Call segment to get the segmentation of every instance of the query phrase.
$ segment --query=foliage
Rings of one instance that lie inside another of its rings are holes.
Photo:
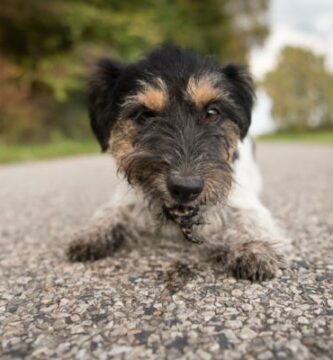
[[[0,144],[0,164],[3,163],[15,162],[30,161],[38,159],[48,159],[62,156],[85,154],[94,154],[99,153],[100,149],[96,141],[92,139],[87,141],[65,140],[58,141],[45,144]]]
[[[124,1],[114,0],[2,0],[0,10],[0,81],[0,92],[5,95],[0,101],[0,140],[29,142],[48,139],[59,134],[76,137],[74,129],[80,127],[88,134],[88,127],[81,124],[86,123],[86,116],[78,115],[69,118],[67,110],[73,109],[70,113],[83,113],[83,96],[86,75],[90,66],[98,57],[109,56],[121,58],[128,61],[136,59],[149,49],[165,41],[174,42],[187,47],[195,48],[201,52],[214,54],[222,61],[233,59],[245,62],[248,48],[254,43],[261,42],[267,34],[267,27],[263,19],[268,0],[254,0],[250,2],[243,0],[128,0]]]
[[[315,54],[309,50],[304,48],[290,47],[285,47],[281,53],[276,68],[267,74],[263,82],[263,84],[267,91],[273,102],[273,115],[279,125],[280,129],[288,129],[296,131],[303,131],[307,129],[324,128],[333,128],[333,74],[326,70],[323,57]]]

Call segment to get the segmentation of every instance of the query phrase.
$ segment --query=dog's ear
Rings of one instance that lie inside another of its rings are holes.
[[[90,79],[88,90],[88,107],[91,126],[93,131],[101,146],[102,151],[106,151],[108,147],[108,143],[112,128],[115,122],[114,109],[113,110],[114,103],[115,89],[119,78],[123,70],[124,66],[120,63],[112,60],[102,59],[97,63],[96,70]]]
[[[238,124],[240,128],[242,139],[246,136],[251,123],[251,118],[253,105],[255,97],[254,86],[253,81],[248,71],[242,66],[231,64],[222,67],[221,70],[228,80],[231,86],[231,92],[237,104],[239,104],[241,108],[243,115]]]

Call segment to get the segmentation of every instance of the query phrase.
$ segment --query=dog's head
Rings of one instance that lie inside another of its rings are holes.
[[[92,128],[104,151],[108,150],[114,155],[120,170],[126,177],[131,185],[141,189],[149,201],[154,201],[165,214],[189,217],[197,213],[200,207],[225,201],[232,186],[232,163],[237,155],[237,144],[247,133],[250,124],[254,93],[251,78],[243,68],[234,65],[220,66],[210,58],[200,56],[192,51],[166,46],[152,53],[142,61],[127,65],[107,60],[101,61],[90,83],[89,98],[89,106]]]

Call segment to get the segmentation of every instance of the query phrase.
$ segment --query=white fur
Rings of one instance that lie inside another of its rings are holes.
[[[259,195],[262,183],[258,166],[254,158],[251,140],[247,138],[238,144],[239,157],[233,165],[234,175],[234,183],[226,203],[208,207],[203,215],[204,225],[193,226],[191,230],[195,236],[204,240],[203,245],[197,248],[201,251],[206,248],[215,252],[224,254],[225,265],[232,270],[236,270],[239,259],[243,257],[246,268],[246,276],[255,277],[258,271],[264,274],[274,275],[278,267],[284,266],[284,260],[288,251],[290,243],[276,224],[269,210],[260,202]],[[125,236],[139,242],[141,236],[146,236],[150,233],[156,241],[164,237],[171,238],[175,241],[180,241],[184,239],[179,226],[172,222],[168,222],[164,227],[158,222],[141,193],[130,187],[124,179],[118,179],[118,184],[115,188],[110,203],[96,214],[87,230],[79,232],[75,237],[69,252],[71,259],[84,259],[95,254],[107,253],[112,247],[112,241],[117,241],[117,238],[110,238],[111,231],[122,225],[121,230],[126,232]]]
[[[262,178],[257,164],[254,158],[252,140],[246,137],[243,142],[239,141],[238,147],[239,159],[235,161],[233,168],[234,168],[234,185],[231,193],[229,197],[229,204],[232,206],[243,208],[251,207],[258,201],[262,186]]]
[[[284,248],[288,245],[288,241],[276,225],[270,212],[260,201],[259,196],[262,186],[262,180],[259,169],[254,157],[252,140],[248,137],[238,144],[239,159],[234,162],[234,184],[228,199],[228,204],[223,206],[219,205],[214,206],[207,210],[206,218],[208,225],[202,227],[201,231],[204,237],[214,238],[222,233],[224,234],[224,240],[229,237],[233,238],[237,236],[237,243],[244,241],[257,240],[270,242],[278,249],[282,252]],[[134,205],[134,213],[133,220],[141,227],[147,225],[148,222],[153,221],[141,194],[128,185],[124,179],[119,179],[117,187],[107,208],[128,205]],[[164,227],[158,231],[163,232],[163,236],[172,237],[183,237],[177,225],[171,223],[166,227]]]
[[[252,140],[246,137],[243,142],[239,141],[238,148],[239,158],[234,165],[234,177],[235,181],[228,202],[230,206],[242,208],[250,208],[259,201],[259,196],[262,186],[262,180],[258,166],[254,158],[252,148]],[[114,206],[141,203],[143,199],[142,195],[130,186],[128,184],[126,180],[121,177],[121,175],[115,175],[117,178],[117,184],[112,195],[111,200],[108,206]]]
[[[259,197],[262,187],[262,179],[257,162],[254,157],[253,144],[249,136],[239,143],[238,149],[239,153],[239,160],[234,163],[234,176],[235,182],[228,202],[230,207],[238,210],[238,212],[242,212],[243,217],[242,222],[244,226],[252,227],[256,227],[253,232],[262,240],[272,243],[281,252],[290,247],[290,241],[282,232],[275,222],[270,212],[261,202]]]

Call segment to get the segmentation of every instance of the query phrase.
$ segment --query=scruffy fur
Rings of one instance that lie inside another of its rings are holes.
[[[212,58],[200,56],[193,52],[170,46],[165,46],[150,54],[140,62],[126,65],[109,60],[101,61],[90,82],[89,93],[89,111],[93,130],[103,150],[111,153],[117,163],[119,175],[124,179],[110,205],[95,216],[88,227],[76,233],[68,250],[68,256],[73,261],[95,260],[110,255],[124,242],[140,245],[140,238],[150,236],[157,238],[161,236],[187,240],[196,243],[224,269],[238,278],[262,281],[273,277],[278,268],[285,266],[285,254],[288,243],[275,224],[270,213],[261,203],[258,198],[261,180],[253,154],[253,146],[247,135],[250,124],[254,94],[252,80],[244,68],[234,65],[220,66]],[[170,191],[167,180],[171,176],[193,177],[202,179],[203,185],[200,195],[189,201],[179,201]]]

